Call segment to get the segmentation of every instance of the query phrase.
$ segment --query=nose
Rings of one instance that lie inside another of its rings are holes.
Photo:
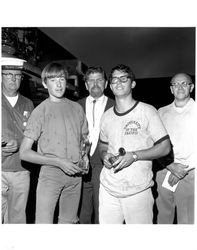
[[[14,73],[12,76],[12,80],[15,81],[16,81],[16,75]]]
[[[60,79],[57,79],[56,84],[58,87],[61,87],[61,83]]]
[[[98,84],[96,80],[94,80],[93,86],[96,87],[98,86]]]
[[[117,85],[121,84],[122,86],[122,82],[120,78],[117,78],[116,81],[116,85]]]
[[[178,84],[178,89],[181,89],[179,88],[183,89],[183,85],[182,84]]]

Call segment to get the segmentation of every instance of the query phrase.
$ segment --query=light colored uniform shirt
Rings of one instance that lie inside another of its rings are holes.
[[[121,146],[127,151],[134,151],[151,148],[155,142],[164,140],[168,137],[167,132],[162,123],[156,109],[151,105],[140,102],[138,102],[131,109],[124,113],[118,113],[113,107],[104,113],[101,124],[100,140],[104,143],[108,144],[108,153],[118,154],[118,150]],[[113,168],[108,170],[105,166],[102,170],[100,178],[101,183],[110,194],[116,197],[127,197],[142,191],[153,185],[152,176],[153,176],[152,169],[152,161],[139,161],[141,160],[135,162],[131,165],[114,174]]]

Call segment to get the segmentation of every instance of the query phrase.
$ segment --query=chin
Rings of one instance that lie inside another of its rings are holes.
[[[94,98],[100,98],[98,97],[102,96],[103,93],[101,92],[97,93],[91,93],[91,96]]]

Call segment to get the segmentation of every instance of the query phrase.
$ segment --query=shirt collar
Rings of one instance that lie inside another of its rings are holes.
[[[97,99],[96,100],[96,102],[103,102],[105,98],[105,97],[104,93],[102,96]],[[94,99],[93,97],[89,95],[87,98],[90,104],[91,103],[95,100],[95,97]]]

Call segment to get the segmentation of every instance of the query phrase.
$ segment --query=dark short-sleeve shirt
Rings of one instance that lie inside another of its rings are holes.
[[[42,102],[32,113],[28,121],[24,135],[38,142],[38,152],[44,155],[51,155],[72,160],[73,161],[78,161],[80,154],[80,143],[82,136],[87,136],[88,130],[87,121],[83,110],[81,106],[77,103],[67,99],[66,97],[59,102],[53,102],[48,99]]]
[[[19,146],[24,136],[23,134],[25,127],[24,125],[28,118],[34,108],[32,101],[25,97],[19,94],[17,102],[13,108],[11,105],[4,95],[2,95],[2,139],[7,142],[12,139],[18,140],[17,141]],[[10,155],[4,155],[2,152],[2,170],[8,172],[14,172],[27,170],[23,168],[22,163],[19,157],[19,151],[16,152]]]

